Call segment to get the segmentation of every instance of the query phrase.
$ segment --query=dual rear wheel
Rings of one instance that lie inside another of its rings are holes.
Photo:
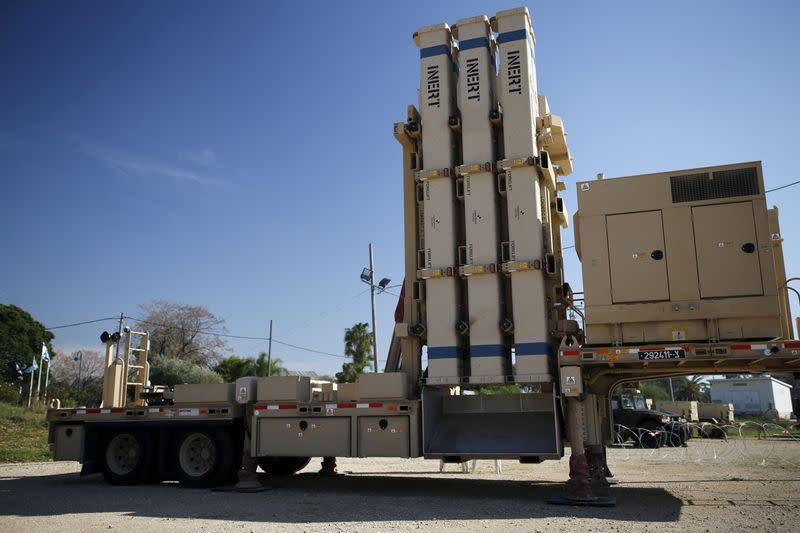
[[[173,441],[172,452],[172,460],[177,478],[184,485],[190,487],[208,487],[231,481],[235,476],[239,463],[233,437],[230,432],[221,430],[199,430],[179,433]],[[108,434],[103,441],[103,448],[101,454],[102,472],[106,480],[113,484],[135,484],[150,481],[157,477],[156,458],[156,448],[152,434],[146,431],[122,431]]]

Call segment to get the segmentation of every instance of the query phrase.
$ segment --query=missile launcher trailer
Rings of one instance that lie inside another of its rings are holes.
[[[420,53],[419,107],[408,106],[405,121],[394,124],[394,136],[402,146],[405,273],[387,365],[383,374],[362,374],[358,383],[312,389],[306,377],[241,378],[234,384],[177,386],[172,394],[147,387],[149,345],[145,332],[130,332],[122,357],[113,357],[112,346],[121,339],[105,334],[107,365],[102,408],[51,408],[48,417],[55,460],[80,460],[84,473],[102,471],[111,482],[127,483],[175,477],[191,487],[223,483],[239,472],[240,481],[254,480],[256,462],[271,475],[291,474],[304,467],[312,456],[333,457],[426,457],[456,463],[478,458],[511,459],[529,463],[561,458],[570,443],[570,503],[607,504],[591,496],[590,482],[603,483],[609,474],[604,447],[613,442],[609,392],[620,383],[667,376],[784,371],[800,368],[800,342],[793,339],[777,209],[767,209],[760,162],[577,183],[579,208],[574,218],[576,250],[582,262],[585,309],[579,309],[563,273],[561,230],[568,227],[568,211],[560,194],[573,167],[562,118],[551,113],[547,97],[538,93],[534,54],[535,36],[526,7],[419,29],[412,37]],[[465,395],[463,389],[516,386],[517,393]],[[133,349],[132,334],[144,339]]]

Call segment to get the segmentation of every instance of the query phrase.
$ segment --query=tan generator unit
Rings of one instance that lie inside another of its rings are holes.
[[[780,338],[785,334],[780,315],[776,269],[760,162],[745,163],[576,183],[579,210],[575,215],[576,250],[582,263],[586,309],[585,315],[587,344],[633,344],[688,341],[760,340]]]

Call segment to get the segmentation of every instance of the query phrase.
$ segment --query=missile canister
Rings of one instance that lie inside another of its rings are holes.
[[[415,43],[420,49],[420,74],[419,107],[422,142],[422,168],[417,175],[423,205],[424,221],[424,249],[419,252],[417,278],[425,281],[425,309],[427,333],[428,383],[458,383],[461,376],[461,350],[456,328],[458,318],[459,290],[456,267],[457,239],[457,218],[453,169],[455,162],[455,137],[449,123],[450,117],[457,115],[455,99],[456,79],[453,58],[455,47],[450,28],[446,23],[421,28],[414,36]]]
[[[503,120],[504,160],[498,162],[500,188],[506,194],[508,241],[502,245],[503,271],[510,274],[512,294],[514,348],[516,356],[515,373],[517,381],[541,382],[552,381],[549,359],[550,343],[547,316],[546,288],[543,272],[545,260],[543,233],[543,188],[538,174],[539,154],[536,137],[536,120],[538,116],[538,101],[534,55],[535,40],[527,7],[498,12],[493,21],[500,53],[499,88],[498,98],[502,108]]]
[[[459,41],[459,56],[458,105],[461,119],[462,163],[456,170],[463,196],[465,235],[465,246],[460,254],[460,274],[467,279],[467,296],[468,322],[461,327],[469,336],[470,382],[477,383],[503,382],[510,371],[510,355],[504,345],[500,325],[503,318],[501,275],[498,268],[499,238],[499,199],[494,164],[496,160],[495,140],[490,114],[496,107],[496,70],[495,61],[496,45],[487,16],[480,16],[459,20],[452,30]]]

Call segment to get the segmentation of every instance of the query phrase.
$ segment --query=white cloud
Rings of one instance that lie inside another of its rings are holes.
[[[77,143],[79,151],[92,158],[129,177],[134,175],[145,176],[161,176],[186,181],[204,184],[218,185],[226,183],[225,180],[174,164],[122,151],[73,137],[72,140]],[[207,156],[214,157],[213,151],[208,150]]]
[[[197,166],[208,167],[216,163],[216,156],[213,150],[207,148],[201,150],[185,153],[184,158]]]

